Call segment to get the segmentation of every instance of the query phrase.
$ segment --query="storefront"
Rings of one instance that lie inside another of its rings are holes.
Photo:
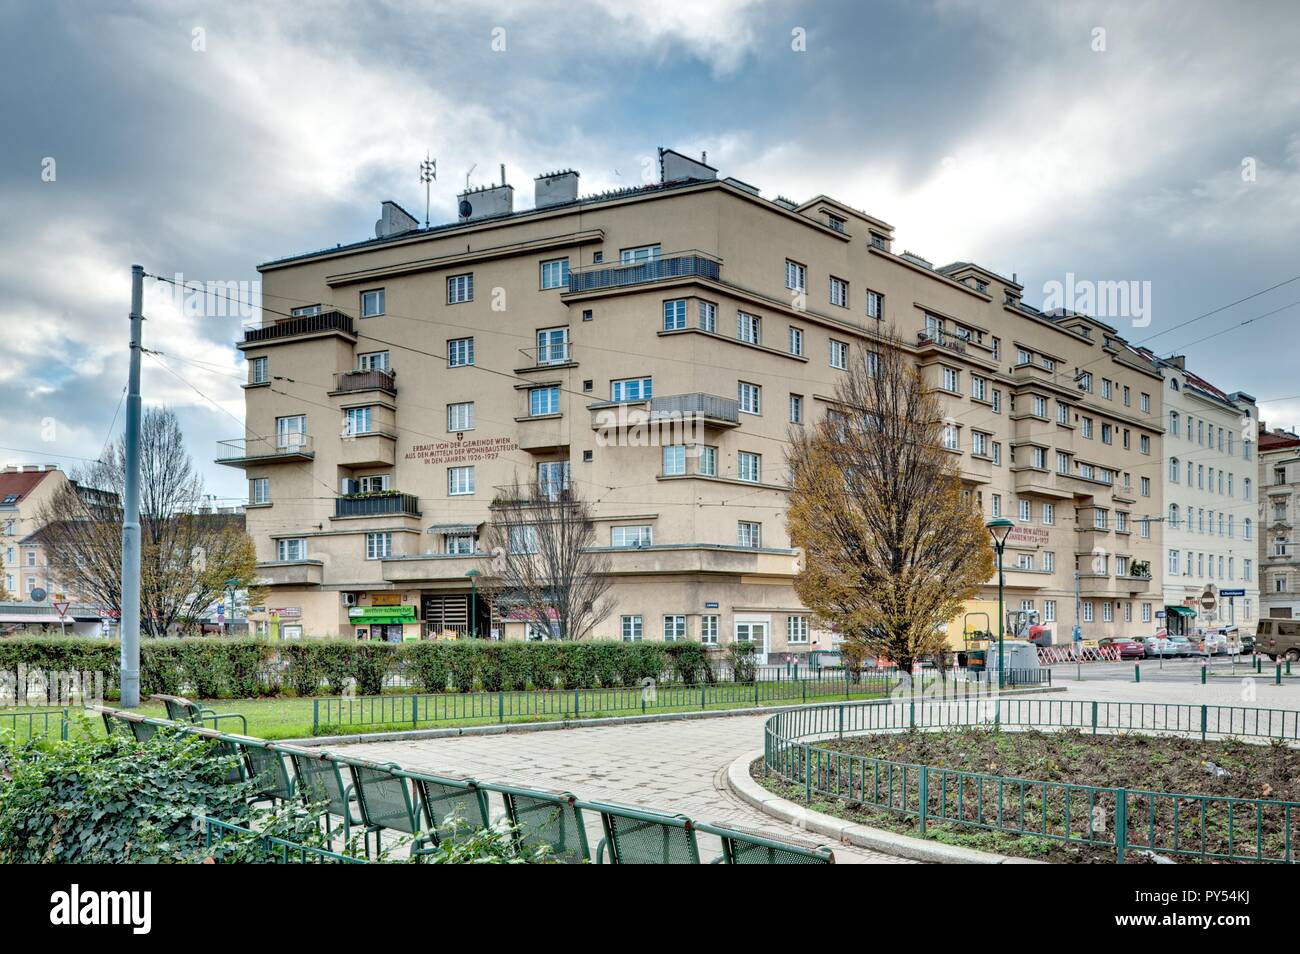
[[[406,627],[411,626],[411,634],[409,638],[418,639],[418,623],[415,606],[409,605],[372,606],[354,606],[349,609],[349,623],[353,626],[356,639],[387,642],[401,642],[406,636]]]
[[[1197,614],[1195,610],[1189,607],[1180,605],[1165,605],[1167,631],[1169,635],[1188,635],[1193,627]]]

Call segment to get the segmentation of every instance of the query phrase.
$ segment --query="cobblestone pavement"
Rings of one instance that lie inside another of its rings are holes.
[[[572,791],[581,798],[625,803],[685,814],[699,820],[733,824],[797,837],[800,833],[744,804],[726,790],[723,778],[726,767],[740,755],[761,748],[764,716],[733,716],[684,721],[583,728],[553,731],[363,743],[336,748],[362,757],[397,762],[407,768]],[[1257,676],[1253,684],[1238,679],[1216,678],[1204,687],[1197,682],[1164,682],[1090,678],[1081,683],[1062,678],[1057,683],[1068,691],[1043,695],[1047,698],[1160,702],[1300,708],[1300,684],[1273,685]],[[903,859],[841,844],[835,848],[840,863],[905,863]],[[717,842],[701,838],[701,851],[713,857]],[[600,836],[598,822],[590,827],[593,849]]]

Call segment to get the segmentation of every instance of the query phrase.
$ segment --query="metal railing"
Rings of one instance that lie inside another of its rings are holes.
[[[356,864],[367,863],[367,859],[343,854],[322,848],[299,844],[277,836],[268,835],[249,828],[207,816],[199,816],[198,821],[203,826],[205,848],[220,848],[223,843],[234,842],[238,844],[256,843],[259,850],[257,861],[263,863],[305,864],[317,863],[328,864]]]
[[[649,685],[641,687],[559,690],[532,690],[313,698],[312,733],[316,735],[355,731],[359,727],[419,728],[438,724],[473,721],[482,723],[592,718],[605,715],[636,714],[778,704],[796,705],[828,698],[846,699],[885,696],[900,684],[896,675],[864,674],[857,682],[848,679],[760,681],[735,683]]]
[[[396,394],[395,372],[390,370],[370,369],[366,370],[354,370],[336,373],[334,379],[334,392],[349,392],[371,390],[382,390],[392,394]]]
[[[864,756],[815,745],[812,741],[855,734],[964,727],[999,729],[1077,729],[1093,733],[1172,733],[1201,738],[1248,738],[1294,742],[1300,740],[1300,711],[1234,706],[995,697],[970,700],[844,703],[777,712],[765,723],[764,770],[804,789],[805,802],[815,795],[912,818],[923,836],[931,822],[1113,851],[1119,864],[1138,851],[1210,861],[1295,862],[1300,836],[1300,802],[1099,786],[994,775]]]
[[[670,254],[639,262],[614,265],[599,265],[570,271],[568,292],[572,293],[627,286],[674,278],[695,276],[719,280],[721,264],[717,259],[700,252],[690,251]]]
[[[25,709],[0,709],[0,738],[6,738],[15,742],[23,742],[39,738],[56,738],[62,741],[67,741],[69,737],[70,712],[68,708],[56,709]]]
[[[335,517],[341,517],[396,515],[420,516],[419,499],[415,495],[403,493],[388,493],[371,495],[339,497],[335,499]]]
[[[534,347],[518,349],[529,366],[543,366],[567,363],[572,360],[572,347],[568,341]]]
[[[739,421],[739,400],[698,392],[652,397],[650,405],[650,421],[672,416],[696,416],[735,423]]]
[[[282,457],[288,455],[314,456],[313,439],[311,435],[300,433],[292,433],[277,437],[264,437],[218,441],[218,460],[229,460]]]
[[[354,334],[353,318],[337,310],[314,315],[287,319],[274,324],[255,328],[245,328],[243,342],[248,343],[318,333],[328,331],[338,331],[350,334]]]

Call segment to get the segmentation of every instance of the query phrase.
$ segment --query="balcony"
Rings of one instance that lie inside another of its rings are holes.
[[[1025,467],[1013,468],[1015,491],[1019,494],[1034,494],[1056,498],[1071,498],[1073,495],[1069,489],[1063,489],[1059,482],[1059,475],[1044,468]]]
[[[1147,592],[1151,585],[1151,576],[1137,576],[1129,574],[1130,575],[1118,575],[1115,577],[1117,589],[1133,594],[1137,594]]]
[[[259,586],[320,586],[323,578],[323,563],[319,560],[303,560],[299,561],[257,563],[256,568],[255,584]]]
[[[675,395],[656,396],[651,399],[649,413],[650,423],[658,423],[680,420],[696,420],[703,424],[726,428],[739,426],[739,402],[735,399],[698,392]]]
[[[305,434],[292,433],[275,438],[253,438],[219,441],[216,462],[227,466],[238,467],[286,462],[311,461],[315,455],[312,437]]]
[[[960,478],[964,483],[983,484],[991,482],[993,466],[992,458],[972,454],[968,456],[963,456],[960,461]]]
[[[420,517],[419,502],[415,495],[395,492],[343,496],[335,499],[335,518],[379,516],[401,516]]]
[[[569,276],[568,294],[600,291],[687,277],[699,277],[717,281],[720,277],[721,261],[697,249],[663,255],[657,258],[639,262],[614,265],[600,265],[571,270]]]
[[[466,572],[472,569],[483,571],[488,555],[481,553],[471,554],[433,554],[407,555],[385,558],[382,562],[382,574],[385,581],[392,583],[412,583],[453,582],[461,586],[469,587]]]
[[[1079,573],[1079,591],[1082,596],[1112,595],[1116,588],[1112,583],[1110,577],[1105,574]]]
[[[957,354],[967,354],[975,345],[968,336],[955,334],[936,329],[923,329],[917,332],[918,345],[922,347],[935,347],[944,349]]]
[[[339,462],[341,466],[350,467],[390,466],[395,464],[395,433],[380,428],[364,432],[352,433],[345,432],[341,439],[342,448]]]
[[[559,415],[548,415],[535,417],[518,417],[517,442],[520,449],[528,452],[547,454],[561,450],[569,445],[568,427],[564,417]]]
[[[568,341],[531,348],[519,349],[519,353],[523,356],[521,365],[515,369],[517,373],[547,369],[575,367],[578,363],[573,356],[573,348]]]
[[[394,370],[356,370],[336,373],[334,377],[334,387],[330,394],[335,395],[369,391],[379,391],[392,395],[396,395],[395,374]]]
[[[336,311],[330,311],[315,315],[290,318],[270,325],[254,328],[245,328],[241,347],[289,338],[339,334],[355,338],[352,316]]]

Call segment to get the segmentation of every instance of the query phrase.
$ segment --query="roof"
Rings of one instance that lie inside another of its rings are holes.
[[[1260,432],[1257,449],[1261,451],[1275,450],[1291,447],[1300,447],[1300,436],[1293,435],[1288,433]]]
[[[15,505],[25,499],[42,480],[53,471],[24,471],[16,472],[0,473],[0,503],[12,496],[16,498],[9,505]]]

